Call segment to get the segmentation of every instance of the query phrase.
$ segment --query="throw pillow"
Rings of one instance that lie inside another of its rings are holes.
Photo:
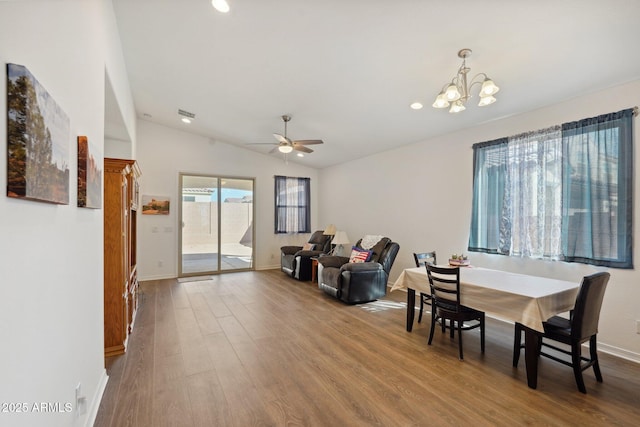
[[[360,263],[367,262],[371,256],[372,252],[360,249],[355,246],[353,246],[349,262],[352,263]]]
[[[311,251],[315,249],[315,244],[309,243],[305,243],[303,246],[303,250]]]

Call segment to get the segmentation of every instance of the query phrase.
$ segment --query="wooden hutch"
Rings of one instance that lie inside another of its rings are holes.
[[[140,175],[140,170],[135,160],[104,158],[104,326],[105,357],[125,353],[128,336],[132,330],[138,304],[137,257],[137,215],[139,195],[138,179]]]

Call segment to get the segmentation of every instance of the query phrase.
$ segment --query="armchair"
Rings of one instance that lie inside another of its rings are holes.
[[[318,285],[324,292],[349,304],[363,303],[373,301],[385,295],[390,271],[399,249],[399,244],[392,242],[390,238],[383,237],[376,244],[369,248],[363,248],[362,243],[363,239],[359,240],[355,246],[362,249],[366,249],[372,252],[369,260],[365,262],[350,262],[350,257],[336,256],[323,256],[318,258]]]
[[[306,249],[302,246],[285,246],[281,247],[281,270],[292,277],[302,281],[307,281],[311,279],[311,258],[327,253],[331,248],[331,236],[323,234],[323,230],[318,230],[312,234],[308,242],[312,249]]]

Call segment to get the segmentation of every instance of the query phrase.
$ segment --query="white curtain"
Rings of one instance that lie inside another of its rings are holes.
[[[525,133],[510,137],[508,143],[508,155],[504,210],[503,218],[510,218],[509,226],[501,228],[501,246],[511,256],[542,257],[556,259],[561,257],[562,177],[562,142],[561,125],[549,128]]]

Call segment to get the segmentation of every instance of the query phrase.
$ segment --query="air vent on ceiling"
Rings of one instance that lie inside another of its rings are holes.
[[[181,109],[178,109],[178,114],[185,117],[193,119],[194,117],[195,119],[195,114]]]

